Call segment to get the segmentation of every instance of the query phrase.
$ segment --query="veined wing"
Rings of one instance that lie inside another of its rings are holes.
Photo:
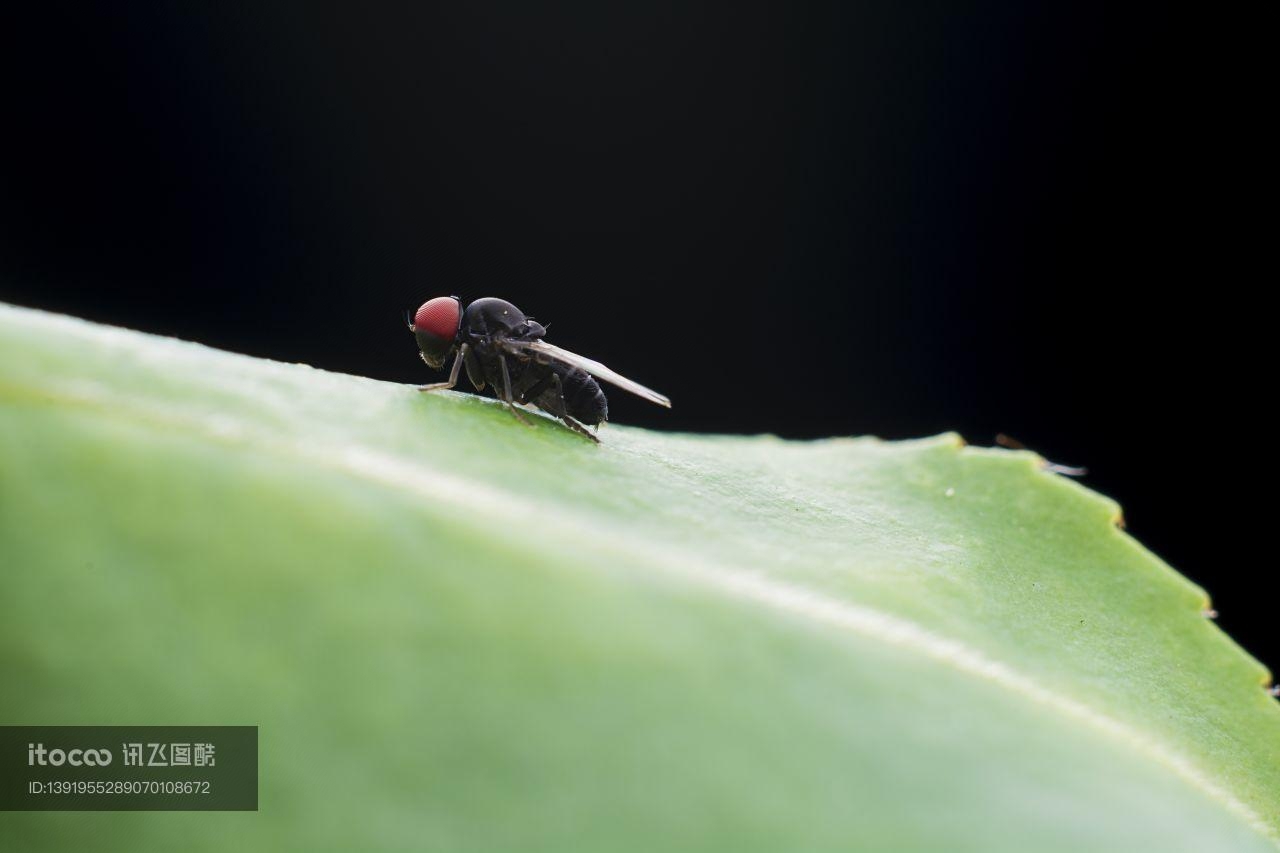
[[[665,408],[672,407],[669,398],[617,373],[601,363],[540,340],[530,341],[517,341],[507,339],[503,344],[522,353],[556,360],[576,367],[599,379],[605,381]]]

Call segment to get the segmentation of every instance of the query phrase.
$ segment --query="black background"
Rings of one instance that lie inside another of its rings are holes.
[[[1134,535],[1211,592],[1225,628],[1266,663],[1280,660],[1270,614],[1270,436],[1262,406],[1271,393],[1265,252],[1276,223],[1250,210],[1254,199],[1274,199],[1274,138],[1264,129],[1275,102],[1262,73],[1265,27],[1244,12],[1197,16],[1157,7],[883,2],[871,4],[477,4],[330,7],[282,4],[49,7],[5,23],[0,226],[0,298],[259,355],[403,382],[433,381],[403,326],[402,312],[435,295],[503,296],[552,326],[551,338],[672,395],[671,413],[613,393],[613,420],[663,429],[907,437],[954,429],[979,444],[1004,431],[1061,463],[1088,466],[1086,483],[1122,501]]]

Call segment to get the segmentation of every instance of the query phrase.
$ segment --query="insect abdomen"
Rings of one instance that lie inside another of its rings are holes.
[[[606,397],[596,380],[579,368],[567,366],[561,376],[562,390],[566,409],[569,415],[583,423],[594,426],[607,420],[608,410]]]

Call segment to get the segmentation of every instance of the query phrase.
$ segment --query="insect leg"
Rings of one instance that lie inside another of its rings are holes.
[[[553,380],[559,380],[554,372],[550,372],[532,386],[524,391],[519,402],[526,403],[536,399],[552,385]]]
[[[586,428],[585,426],[566,414],[561,416],[561,418],[569,428],[585,437],[595,444],[600,444],[600,439]]]
[[[467,374],[474,388],[478,391],[483,390],[486,384],[482,367],[476,354],[475,350],[469,348],[464,345],[461,355],[463,356]]]
[[[585,428],[586,427],[570,416],[567,411],[567,405],[564,398],[562,382],[560,376],[553,372],[550,376],[560,408],[559,416],[570,429],[584,436],[596,444],[600,443],[599,439]]]
[[[504,354],[498,353],[497,355],[500,365],[503,382],[503,400],[517,420],[529,427],[533,426],[516,407],[514,402],[509,372]]]
[[[450,371],[449,378],[444,382],[429,384],[417,387],[419,391],[447,390],[452,388],[456,385],[461,367],[468,351],[468,344],[463,344],[458,354],[456,355]]]

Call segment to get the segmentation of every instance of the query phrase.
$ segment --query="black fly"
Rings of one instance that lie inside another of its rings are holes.
[[[446,359],[457,350],[447,381],[419,387],[423,391],[454,388],[463,364],[473,387],[481,391],[488,383],[519,421],[529,424],[515,404],[531,404],[563,420],[569,427],[595,441],[599,441],[584,425],[596,426],[607,420],[607,400],[595,378],[602,379],[656,404],[670,408],[670,399],[618,374],[602,364],[545,342],[545,327],[525,315],[511,303],[497,298],[482,298],[471,303],[463,310],[459,297],[435,297],[422,305],[407,326],[417,340],[422,360],[435,369],[443,369]]]

